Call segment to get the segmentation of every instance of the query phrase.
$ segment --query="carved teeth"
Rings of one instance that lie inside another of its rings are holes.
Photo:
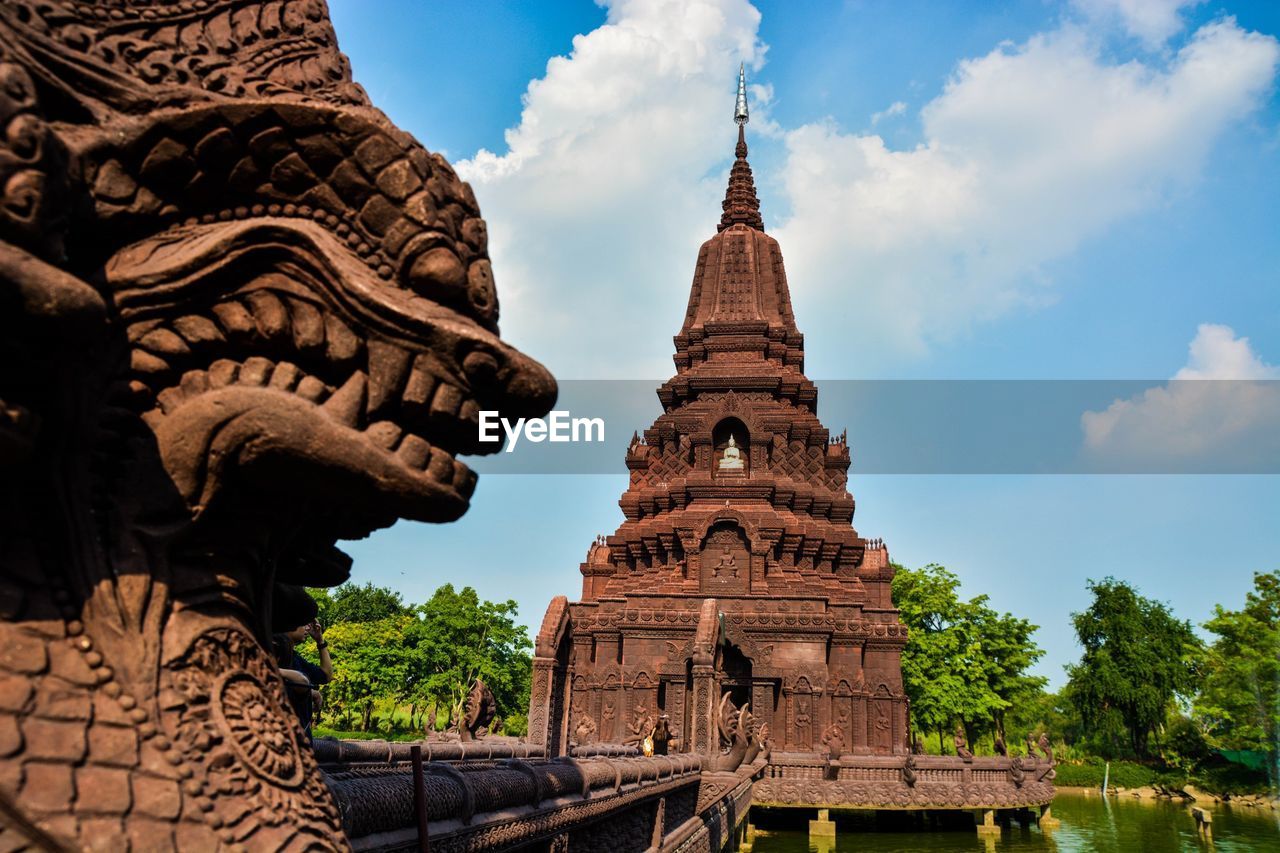
[[[221,343],[225,341],[225,337],[219,328],[208,318],[198,315],[188,315],[173,321],[174,328],[190,345],[198,345],[210,343]]]
[[[241,367],[235,362],[225,359],[219,359],[212,364],[208,371],[210,386],[215,389],[227,386],[235,382]]]
[[[179,385],[186,397],[194,397],[209,390],[210,384],[207,374],[204,371],[194,370],[184,374]]]
[[[305,376],[299,383],[295,392],[297,395],[314,403],[320,402],[324,397],[327,391],[324,382],[313,376]]]
[[[164,390],[157,395],[157,400],[160,406],[161,411],[166,415],[177,409],[186,399],[185,395],[180,387],[172,387]]]
[[[406,466],[419,470],[424,468],[432,449],[426,441],[415,435],[406,435],[400,445],[397,454]]]
[[[240,371],[238,379],[240,384],[247,385],[265,386],[272,372],[273,364],[268,359],[254,356],[246,360]]]
[[[433,416],[450,416],[456,414],[464,398],[462,390],[456,386],[442,382],[437,388],[432,399],[430,411]]]
[[[367,380],[363,373],[355,372],[321,407],[335,422],[351,427],[357,427],[361,416],[365,408],[365,400],[367,388]]]
[[[301,371],[297,366],[289,362],[282,362],[276,366],[271,378],[270,387],[286,391],[292,391],[301,376]]]
[[[375,444],[388,450],[394,449],[403,432],[401,427],[391,421],[380,421],[369,426],[365,433]]]
[[[410,358],[410,353],[401,348],[384,342],[371,340],[368,345],[369,387],[368,412],[371,417],[381,413],[390,402],[397,399],[407,377]]]
[[[190,350],[185,341],[175,333],[165,328],[156,328],[142,337],[139,342],[139,346],[155,354],[170,356],[189,355]]]
[[[345,362],[354,358],[360,353],[360,340],[342,320],[333,315],[329,314],[324,317],[327,346],[326,353],[330,360],[339,363]]]
[[[432,478],[441,483],[452,484],[454,473],[453,467],[454,463],[453,457],[442,449],[436,448],[432,454],[427,469]]]
[[[211,310],[226,333],[233,338],[242,341],[248,340],[252,337],[255,330],[255,324],[252,316],[244,306],[236,301],[229,301],[213,305]]]
[[[131,368],[134,372],[144,375],[154,375],[166,373],[170,370],[169,364],[163,359],[155,355],[139,349],[134,349],[131,353]]]
[[[430,368],[430,363],[426,356],[419,355],[415,361],[414,368],[407,383],[403,396],[403,401],[407,409],[425,408],[427,403],[432,399],[432,393],[436,384],[436,379]]]
[[[271,340],[281,337],[288,331],[289,317],[284,305],[278,297],[266,290],[259,290],[249,294],[246,298],[252,311],[257,330],[264,339]]]
[[[134,323],[128,327],[127,334],[128,341],[132,344],[137,344],[143,337],[161,324],[162,320],[148,320]]]
[[[461,462],[453,461],[453,470],[452,487],[468,500],[474,492],[477,480],[477,475]]]
[[[323,317],[319,309],[310,303],[299,299],[288,299],[288,305],[293,323],[293,336],[295,345],[301,351],[305,352],[321,348],[324,343],[325,325]]]

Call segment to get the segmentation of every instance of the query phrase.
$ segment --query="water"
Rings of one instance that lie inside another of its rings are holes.
[[[752,811],[752,820],[758,827],[753,853],[862,853],[866,851],[1017,851],[1138,851],[1144,853],[1270,851],[1280,851],[1280,814],[1269,809],[1211,804],[1213,816],[1212,846],[1197,835],[1189,806],[1162,800],[1140,800],[1130,797],[1110,798],[1063,792],[1055,798],[1051,813],[1062,821],[1058,828],[1046,832],[1033,825],[1023,830],[1015,820],[998,838],[981,839],[972,827],[927,832],[903,831],[876,831],[866,814],[832,815],[837,823],[837,837],[833,846],[829,840],[807,838],[807,819],[813,815],[804,811]]]

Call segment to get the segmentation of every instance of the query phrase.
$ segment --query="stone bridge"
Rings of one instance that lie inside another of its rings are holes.
[[[548,758],[541,747],[497,738],[467,743],[390,743],[383,741],[317,741],[316,753],[324,777],[338,805],[345,833],[356,851],[492,851],[516,849],[558,851],[716,851],[737,849],[745,834],[753,781],[766,771],[763,760],[734,772],[705,772],[700,755],[641,756],[624,748],[593,750],[594,754]]]

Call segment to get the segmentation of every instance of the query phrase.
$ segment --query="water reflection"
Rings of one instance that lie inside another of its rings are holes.
[[[1280,825],[1275,811],[1213,804],[1213,833],[1211,842],[1199,836],[1188,805],[1123,797],[1105,799],[1076,793],[1060,793],[1053,803],[1053,815],[1062,820],[1058,828],[1047,832],[1034,825],[1021,828],[1015,820],[997,837],[980,838],[971,827],[916,831],[899,820],[897,828],[866,814],[832,814],[837,823],[837,838],[809,838],[804,827],[808,812],[751,812],[758,829],[752,853],[862,853],[866,851],[1051,851],[1142,851],[1146,853],[1227,853],[1280,850]]]

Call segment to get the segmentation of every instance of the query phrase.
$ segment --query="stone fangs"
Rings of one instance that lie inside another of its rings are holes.
[[[157,398],[159,406],[143,416],[151,427],[159,428],[163,419],[179,410],[183,404],[194,398],[234,386],[286,393],[315,405],[335,424],[363,434],[375,447],[392,454],[404,467],[427,474],[435,481],[456,491],[463,500],[469,499],[475,488],[477,475],[445,448],[431,443],[391,420],[367,421],[366,410],[370,382],[365,372],[355,371],[342,386],[335,389],[289,362],[274,363],[267,358],[254,356],[241,363],[226,359],[218,359],[206,370],[192,370],[184,373],[179,385],[162,390]],[[439,388],[452,387],[441,383]]]

